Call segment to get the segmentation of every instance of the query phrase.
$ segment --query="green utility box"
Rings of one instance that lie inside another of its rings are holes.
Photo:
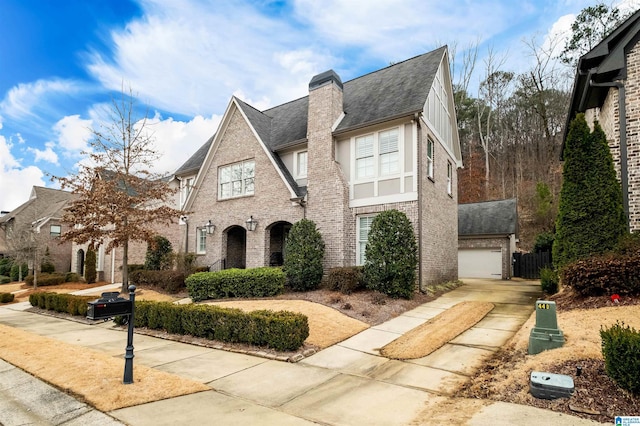
[[[557,317],[556,303],[552,301],[537,300],[536,303],[536,322],[535,327],[531,330],[528,349],[528,354],[537,354],[543,351],[550,349],[558,348],[564,345],[565,339],[562,331],[558,328]]]

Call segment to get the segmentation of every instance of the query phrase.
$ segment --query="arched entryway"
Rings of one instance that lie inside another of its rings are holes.
[[[84,276],[85,253],[83,249],[79,249],[77,253],[77,259],[76,257],[77,263],[76,271],[80,276]]]
[[[291,223],[284,221],[278,221],[280,222],[275,222],[267,227],[268,237],[268,250],[269,248],[268,258],[270,266],[281,266],[283,262],[284,247],[286,238],[292,226]]]
[[[242,227],[238,226],[234,226],[226,230],[226,257],[225,268],[246,268],[246,230]]]

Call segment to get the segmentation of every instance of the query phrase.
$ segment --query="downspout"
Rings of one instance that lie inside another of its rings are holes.
[[[626,93],[624,83],[618,80],[608,83],[596,83],[590,80],[590,86],[597,87],[616,87],[618,90],[619,126],[620,140],[620,159],[621,181],[623,201],[623,208],[627,219],[626,224],[627,231],[629,231],[629,197],[628,190],[629,186],[628,177],[628,162],[627,153],[628,151],[626,133]]]
[[[423,287],[423,274],[422,267],[423,263],[422,250],[422,240],[423,236],[422,223],[422,216],[423,212],[422,205],[423,198],[421,195],[421,175],[420,173],[421,161],[417,161],[416,174],[417,176],[416,181],[418,186],[417,190],[418,196],[418,279],[420,292],[425,293],[426,291]],[[422,144],[420,144],[420,130],[421,132],[419,121],[420,116],[417,112],[412,121],[415,121],[414,128],[414,134],[413,136],[416,141],[417,151],[417,155],[420,160],[421,157],[421,148]]]

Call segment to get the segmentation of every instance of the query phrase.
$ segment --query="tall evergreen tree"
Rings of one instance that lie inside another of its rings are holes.
[[[322,279],[323,273],[323,268],[322,264],[325,251],[325,245],[321,235],[316,226],[315,222],[307,219],[302,219],[293,225],[286,239],[284,250],[284,259],[283,270],[287,278],[287,284],[293,291],[306,291],[313,290],[318,288]]]
[[[614,248],[620,238],[626,231],[626,219],[623,208],[621,187],[614,170],[612,157],[603,131],[598,122],[594,123],[594,131],[590,132],[584,114],[578,114],[571,124],[565,145],[564,156],[563,179],[553,252],[554,265],[559,268],[574,260],[597,253],[601,253]]]

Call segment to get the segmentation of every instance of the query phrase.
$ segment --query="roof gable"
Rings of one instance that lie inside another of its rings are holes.
[[[485,202],[462,204],[458,205],[458,235],[463,236],[486,235],[508,235],[517,233],[517,206],[516,199],[511,199]]]

